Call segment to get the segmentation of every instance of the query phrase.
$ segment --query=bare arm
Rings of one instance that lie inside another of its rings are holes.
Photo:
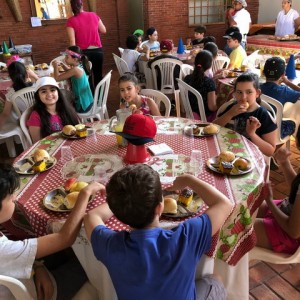
[[[217,116],[217,118],[212,122],[216,124],[217,124],[221,126],[225,126],[227,124],[237,115],[246,111],[246,108],[243,106],[238,104],[238,103],[234,105],[231,108],[221,116]]]
[[[233,8],[229,8],[228,10],[227,17],[229,25],[229,27],[232,27],[237,25],[237,24],[234,20],[232,14],[234,13],[234,9]]]
[[[71,27],[67,27],[67,34],[69,42],[69,46],[74,46],[76,45],[75,36],[75,32],[73,28]]]
[[[44,236],[38,238],[38,247],[36,257],[39,258],[56,252],[66,248],[73,244],[76,238],[80,228],[86,209],[90,196],[95,194],[99,191],[104,192],[105,188],[104,186],[96,182],[91,182],[88,186],[81,190],[76,203],[69,216],[61,229],[58,233],[55,233]]]
[[[149,98],[148,97],[147,103],[148,105],[152,116],[161,116],[160,112],[157,105],[153,99]]]
[[[211,91],[213,92],[209,92],[207,96],[208,106],[209,110],[213,112],[217,110],[218,106],[217,108],[216,99],[216,95],[215,91]]]
[[[299,26],[300,26],[300,17],[299,17],[294,20],[295,28],[295,33],[297,31]]]
[[[291,238],[298,239],[300,236],[300,220],[299,216],[300,208],[300,196],[297,196],[294,204],[291,216],[288,216],[281,211],[273,201],[273,196],[271,184],[269,184],[269,195],[266,199],[266,202],[274,217],[276,221],[279,225]]]
[[[291,154],[291,152],[286,148],[281,147],[275,152],[274,156],[279,165],[280,165],[284,175],[285,179],[285,180],[289,186],[290,186],[297,174],[294,169],[290,162],[289,157]]]
[[[68,79],[74,76],[77,78],[79,78],[82,76],[83,72],[84,71],[77,67],[75,67],[71,68],[60,74],[58,68],[58,63],[59,62],[55,61],[52,63],[54,70],[54,77],[56,81],[60,81]]]
[[[106,33],[106,28],[102,21],[101,20],[100,18],[98,25],[98,29],[99,33],[104,34]]]
[[[258,119],[254,117],[250,116],[248,120],[247,121],[246,130],[252,142],[256,145],[257,145],[260,150],[264,155],[268,156],[272,156],[276,148],[276,143],[275,143],[278,130],[277,128],[273,131],[269,133],[265,134],[261,137],[256,134],[256,131],[261,125]]]
[[[214,187],[207,183],[191,175],[186,174],[181,176],[177,177],[173,184],[168,190],[179,190],[184,188],[188,186],[198,194],[204,201],[209,207],[205,212],[209,217],[211,221],[212,227],[212,235],[214,235],[221,227],[227,218],[231,211],[233,207],[233,205],[227,197],[222,193]]]
[[[297,85],[293,83],[289,80],[288,79],[287,77],[283,75],[282,80],[282,82],[292,89],[296,91],[300,91],[300,87]]]
[[[105,203],[87,213],[84,218],[84,225],[87,236],[90,241],[91,239],[91,235],[95,227],[99,225],[104,225],[106,221],[108,221],[113,215],[113,214],[109,207],[107,203]]]
[[[29,126],[29,128],[28,129],[33,143],[34,143],[38,141],[42,138],[41,133],[41,127],[35,126]]]
[[[4,107],[2,112],[0,114],[0,130],[1,128],[6,121],[10,115],[12,111],[12,103],[8,101],[5,101]]]

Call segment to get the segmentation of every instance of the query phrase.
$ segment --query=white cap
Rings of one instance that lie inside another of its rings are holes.
[[[35,84],[35,91],[38,91],[41,87],[49,85],[51,86],[55,86],[55,87],[59,88],[57,81],[52,77],[42,77],[38,79]]]
[[[242,4],[243,7],[247,7],[247,4],[245,0],[235,0]]]

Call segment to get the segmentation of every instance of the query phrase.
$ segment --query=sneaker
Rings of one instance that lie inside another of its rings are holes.
[[[279,166],[274,157],[271,157],[270,164],[270,169],[274,171],[279,169]]]

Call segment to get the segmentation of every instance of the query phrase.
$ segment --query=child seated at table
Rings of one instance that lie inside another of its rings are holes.
[[[273,98],[277,100],[284,106],[286,102],[296,103],[300,98],[300,87],[292,83],[285,75],[285,61],[279,57],[273,57],[268,59],[265,63],[263,72],[266,78],[266,82],[260,85],[262,93]],[[284,121],[284,119],[281,123],[281,137],[283,138],[294,133],[296,125],[294,121]],[[276,111],[275,107],[272,108]],[[280,84],[284,82],[284,85]]]
[[[203,215],[186,220],[173,229],[167,230],[159,227],[159,219],[164,209],[164,204],[159,174],[146,164],[136,164],[128,166],[114,174],[106,187],[107,203],[101,205],[87,214],[84,219],[85,229],[94,251],[95,257],[107,267],[118,296],[123,299],[226,299],[226,292],[221,282],[211,275],[207,275],[200,279],[195,281],[195,275],[196,267],[202,255],[210,249],[212,237],[220,228],[226,219],[232,208],[230,201],[220,192],[209,184],[191,175],[184,175],[176,178],[170,190],[180,190],[188,186],[201,196],[203,200],[209,207]],[[108,229],[105,224],[113,215],[122,222],[130,226],[132,230],[119,232]]]
[[[291,152],[287,149],[282,147],[277,150],[274,156],[281,169],[282,170],[287,184],[290,188],[290,192],[289,197],[282,200],[273,200],[272,184],[267,182],[268,193],[263,203],[259,208],[254,226],[257,238],[257,246],[269,249],[275,252],[294,254],[300,246],[300,220],[299,216],[300,210],[300,196],[299,191],[300,177],[300,173],[297,174],[293,168],[289,159]]]
[[[236,80],[234,87],[235,102],[227,106],[225,110],[219,113],[213,123],[223,126],[228,126],[231,121],[234,121],[234,130],[248,138],[259,148],[264,155],[268,156],[272,156],[276,147],[277,125],[272,117],[265,107],[260,106],[260,97],[261,92],[259,88],[259,80],[257,75],[253,73],[242,73]]]
[[[137,51],[140,52],[144,52],[143,47],[142,49],[141,45],[143,41],[143,39],[144,31],[141,29],[137,29],[133,32],[133,36],[134,35],[138,37],[138,42]]]
[[[61,92],[55,79],[51,77],[42,77],[36,82],[35,89],[36,89],[35,96],[36,103],[32,106],[32,111],[26,123],[33,143],[34,143],[54,132],[61,131],[65,125],[75,125],[79,123],[79,119],[73,107]]]
[[[120,108],[131,108],[133,113],[140,113],[146,115],[160,116],[161,115],[159,111],[158,107],[154,100],[145,96],[139,94],[140,89],[139,85],[138,80],[134,74],[130,73],[126,73],[118,79],[118,83],[120,94],[121,99]]]
[[[12,81],[12,87],[8,91],[6,95],[6,99],[3,110],[0,114],[0,129],[7,121],[16,122],[18,121],[18,116],[14,113],[13,109],[12,98],[16,92],[24,88],[32,86],[33,82],[35,82],[39,77],[31,70],[24,65],[21,60],[16,60],[7,65],[7,67],[9,76]],[[27,107],[20,107],[19,109],[23,112]]]
[[[150,56],[152,51],[152,53],[159,51],[160,47],[160,43],[158,41],[158,35],[157,30],[153,27],[151,27],[147,29],[146,34],[148,38],[148,40],[144,41],[141,45],[141,47],[145,49],[147,47],[149,50],[150,48]]]
[[[192,45],[194,46],[198,45],[203,44],[203,42],[204,36],[206,32],[206,27],[204,25],[201,25],[197,26],[194,30],[194,40],[192,40]]]
[[[71,46],[62,54],[65,55],[65,63],[59,64],[59,62],[55,60],[52,64],[54,69],[54,77],[56,81],[60,81],[70,79],[72,84],[72,91],[75,97],[75,106],[76,112],[80,113],[84,113],[89,111],[93,105],[94,100],[87,75],[91,75],[91,71],[89,63],[87,56],[83,55],[80,48],[77,46]],[[65,72],[59,73],[59,65],[61,65]]]
[[[59,232],[36,238],[27,239],[23,241],[14,241],[10,240],[0,231],[0,274],[12,277],[20,280],[24,283],[33,299],[71,299],[84,283],[87,279],[83,270],[78,261],[70,260],[49,273],[41,261],[35,261],[35,259],[40,259],[69,247],[74,243],[80,228],[90,196],[101,190],[102,186],[100,184],[93,182],[81,191],[79,195],[78,200]],[[11,165],[0,163],[0,222],[1,224],[7,221],[11,218],[15,208],[16,196],[16,192],[20,185],[20,181],[19,176]],[[0,287],[0,299],[15,299],[7,288],[2,285]]]
[[[229,66],[226,68],[231,69],[236,69],[234,68],[240,69],[243,61],[247,56],[245,49],[241,46],[242,36],[243,35],[239,32],[235,31],[236,32],[232,32],[227,35],[223,36],[227,40],[227,44],[230,49],[232,49],[232,51],[229,56],[230,60]]]
[[[137,51],[137,48],[139,44],[138,37],[135,35],[131,35],[127,37],[126,42],[127,49],[124,49],[123,54],[122,52],[122,57],[126,62],[128,66],[130,72],[134,73],[138,70],[137,66],[138,60],[147,61],[149,60],[149,56],[150,52],[149,48],[145,47],[144,50],[144,55]]]
[[[197,54],[195,58],[195,63],[194,70],[192,74],[186,76],[184,79],[185,82],[194,88],[201,94],[203,101],[204,108],[207,121],[211,122],[215,119],[217,107],[216,100],[216,88],[215,83],[213,79],[206,76],[206,72],[211,68],[213,58],[211,53],[207,50],[203,50]],[[193,94],[189,94],[189,99],[190,103],[195,119],[200,119],[200,115],[197,98]]]

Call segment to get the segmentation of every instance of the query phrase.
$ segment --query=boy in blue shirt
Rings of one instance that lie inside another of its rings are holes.
[[[195,273],[196,267],[202,255],[211,248],[211,238],[221,227],[233,207],[230,201],[220,192],[210,185],[189,174],[178,176],[169,190],[179,190],[188,186],[201,196],[204,201],[209,207],[203,215],[187,220],[171,230],[166,230],[159,227],[159,219],[164,209],[164,204],[159,174],[146,164],[137,164],[127,166],[113,175],[106,188],[107,202],[89,212],[84,219],[87,236],[91,242],[95,256],[106,266],[109,272],[119,300],[130,299],[156,299],[177,300],[190,299],[226,299],[226,293],[223,284],[210,275],[195,281]],[[114,215],[121,221],[131,227],[131,231],[116,232],[107,228],[104,223]]]

